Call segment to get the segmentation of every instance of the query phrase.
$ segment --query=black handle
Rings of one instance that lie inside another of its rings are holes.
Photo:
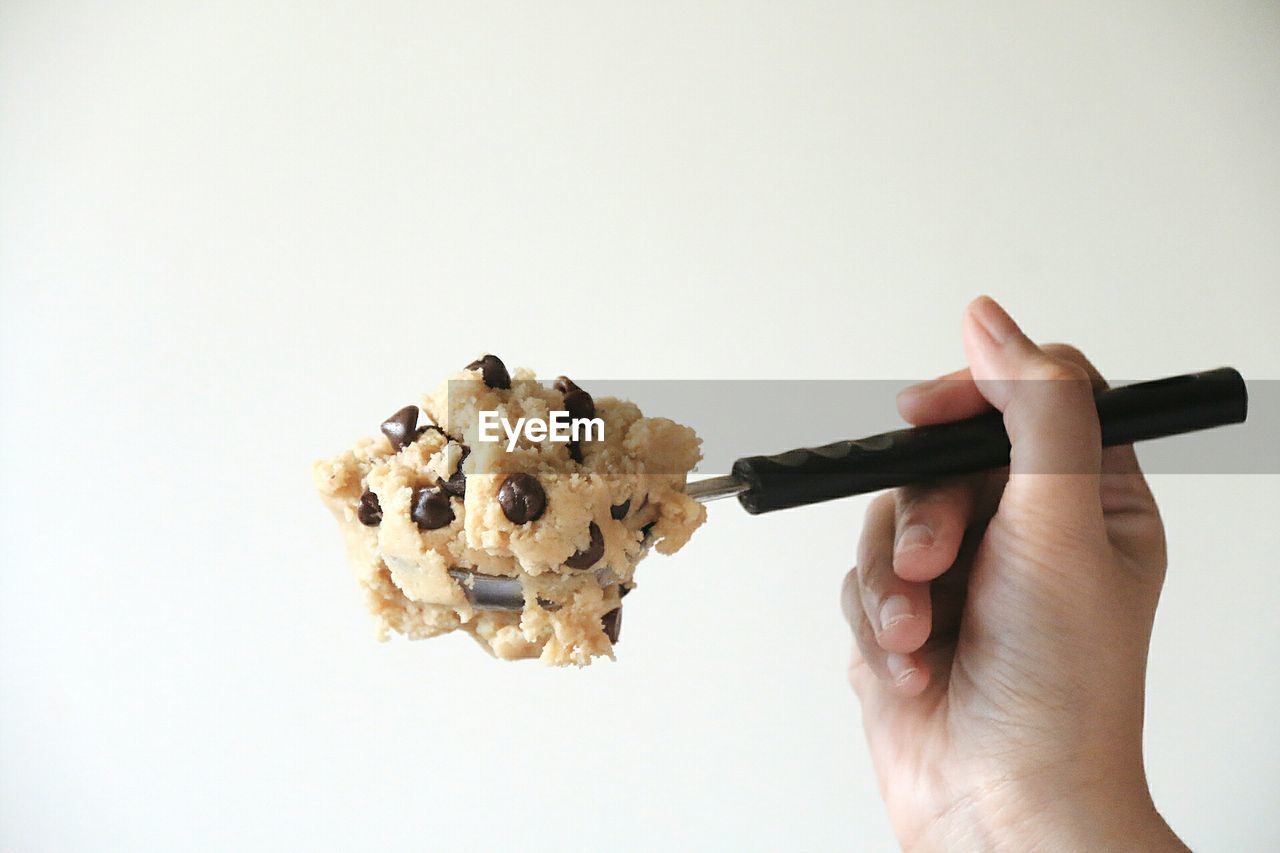
[[[946,476],[997,468],[1009,464],[1010,444],[1000,413],[994,412],[958,422],[904,429],[856,440],[736,460],[731,473],[750,487],[738,498],[748,513],[757,514],[849,496]],[[1232,367],[1214,370],[1151,381],[1103,391],[1095,396],[1104,446],[1127,444],[1141,440],[1185,433],[1246,420],[1247,393],[1243,377]]]

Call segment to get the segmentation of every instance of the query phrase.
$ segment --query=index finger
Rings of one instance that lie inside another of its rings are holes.
[[[931,380],[906,387],[897,396],[897,405],[901,416],[912,426],[930,425],[960,420],[993,411],[992,407],[980,393],[968,368],[963,368]],[[1107,390],[1109,385],[1098,369],[1077,348],[1064,344],[1054,343],[1043,346],[1045,352],[1083,368],[1089,376],[1095,391]],[[1137,474],[1142,472],[1131,444],[1104,448],[1102,455],[1102,471],[1108,474]]]

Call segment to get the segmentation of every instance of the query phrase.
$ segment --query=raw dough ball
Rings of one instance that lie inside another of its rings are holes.
[[[416,407],[406,406],[382,424],[382,438],[359,440],[351,449],[312,466],[316,487],[344,530],[348,553],[384,640],[393,629],[415,640],[464,629],[499,659],[539,658],[546,663],[586,665],[599,654],[612,657],[620,622],[621,597],[632,588],[635,568],[651,546],[667,555],[679,549],[705,519],[705,509],[683,493],[686,476],[700,458],[700,441],[691,429],[662,418],[645,418],[634,404],[611,398],[595,399],[563,376],[549,389],[525,369],[511,375],[498,357],[486,354],[420,401],[432,424],[419,427]],[[479,442],[479,411],[496,411],[513,426],[521,416],[548,419],[555,410],[604,420],[604,440],[570,442],[520,440],[508,453],[505,437],[498,443]],[[523,611],[476,610],[450,569],[519,579],[524,597]]]

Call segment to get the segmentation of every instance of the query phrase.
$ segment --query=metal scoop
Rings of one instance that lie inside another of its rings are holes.
[[[856,440],[793,450],[770,456],[745,457],[734,462],[731,474],[690,482],[685,493],[702,503],[735,495],[750,514],[760,514],[960,474],[989,470],[1009,465],[1010,443],[999,411],[956,422],[898,430]],[[1104,446],[1120,445],[1243,422],[1247,415],[1247,390],[1241,374],[1231,367],[1107,389],[1095,395]],[[519,579],[484,575],[462,569],[452,569],[449,574],[461,583],[472,605],[478,609],[520,611],[525,603]]]

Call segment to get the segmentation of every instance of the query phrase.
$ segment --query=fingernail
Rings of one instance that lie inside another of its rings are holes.
[[[886,667],[892,679],[899,684],[904,683],[916,670],[909,655],[892,653],[885,656]]]
[[[880,610],[880,623],[882,631],[898,622],[911,617],[913,613],[911,602],[907,596],[900,594],[895,594],[886,599],[883,603]]]
[[[910,525],[904,529],[895,546],[895,551],[900,553],[914,549],[928,547],[933,544],[934,539],[931,529],[925,524],[917,523]]]
[[[978,322],[991,338],[998,344],[1003,344],[1021,333],[1019,327],[1004,309],[994,300],[987,296],[982,296],[974,304],[973,315]]]

